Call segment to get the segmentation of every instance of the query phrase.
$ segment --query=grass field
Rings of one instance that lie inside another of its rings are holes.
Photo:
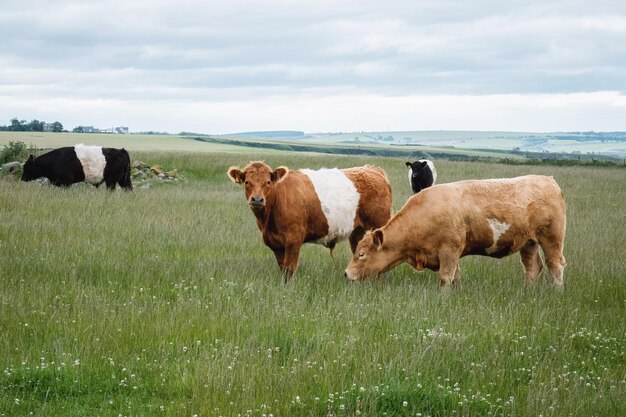
[[[563,188],[568,208],[564,293],[555,293],[545,273],[536,288],[524,287],[519,255],[499,260],[471,256],[461,261],[463,290],[443,295],[435,272],[418,273],[403,265],[377,280],[348,284],[342,275],[349,258],[348,243],[339,244],[332,259],[324,247],[305,245],[295,279],[283,287],[272,252],[264,246],[241,190],[227,179],[226,169],[257,158],[292,168],[376,164],[385,168],[392,183],[396,211],[410,195],[404,160],[385,158],[200,152],[191,149],[186,152],[131,152],[131,157],[177,169],[185,180],[115,193],[79,184],[65,190],[0,178],[0,416],[447,416],[626,416],[626,364],[626,170],[616,168],[525,166],[436,161],[440,182],[535,173],[553,175]]]
[[[41,148],[55,148],[67,146],[73,146],[79,143],[109,147],[124,148],[130,151],[159,151],[204,152],[239,152],[239,146],[208,144],[191,138],[172,135],[139,135],[101,134],[52,133],[36,132],[0,132],[0,146],[7,145],[11,142],[21,141],[30,147]],[[264,154],[272,154],[277,152],[270,150],[258,150]]]

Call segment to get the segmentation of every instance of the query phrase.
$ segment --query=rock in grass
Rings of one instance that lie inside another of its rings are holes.
[[[135,160],[132,165],[133,168],[140,170],[147,168],[147,164],[139,160]]]
[[[14,174],[15,173],[21,169],[22,165],[21,163],[17,161],[12,161],[14,162],[9,162],[2,165],[2,171],[10,174]]]
[[[156,176],[158,176],[161,174],[163,174],[163,170],[161,166],[159,165],[153,165],[150,169],[151,173]]]

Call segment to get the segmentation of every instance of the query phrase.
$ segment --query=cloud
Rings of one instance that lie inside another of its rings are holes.
[[[141,96],[134,100],[110,98],[77,99],[51,98],[32,99],[19,97],[10,102],[10,108],[19,115],[29,109],[46,116],[44,120],[61,120],[66,127],[81,125],[94,125],[100,127],[123,125],[134,126],[133,130],[163,130],[172,132],[187,131],[216,134],[262,130],[303,130],[307,132],[391,131],[408,130],[487,130],[544,132],[557,131],[589,131],[600,122],[608,130],[621,130],[623,125],[623,115],[626,111],[626,95],[613,92],[604,92],[565,94],[514,94],[477,96],[473,95],[413,95],[391,96],[343,92],[335,95],[330,90],[325,93],[274,95],[244,99],[237,96],[209,99],[184,100],[174,99],[146,99]],[[0,113],[10,114],[6,100],[0,94]],[[72,118],[68,121],[68,109],[72,109]]]
[[[306,2],[291,0],[172,1],[102,0],[89,2],[25,0],[4,5],[0,20],[0,96],[9,103],[22,103],[20,117],[45,119],[46,115],[34,114],[41,106],[26,104],[64,102],[65,120],[83,118],[71,116],[92,108],[112,121],[130,117],[128,113],[115,112],[115,108],[151,108],[155,102],[177,114],[187,107],[189,115],[202,108],[222,114],[219,108],[236,109],[240,125],[257,118],[259,108],[275,110],[276,114],[263,110],[266,120],[280,120],[280,112],[296,101],[303,109],[322,103],[344,115],[337,106],[344,98],[363,114],[350,112],[351,125],[370,124],[368,108],[359,107],[360,102],[382,109],[389,120],[400,123],[394,114],[404,114],[403,126],[413,123],[402,107],[420,97],[433,104],[433,97],[447,97],[452,103],[471,96],[475,105],[485,97],[515,97],[515,102],[537,104],[543,96],[580,98],[593,104],[595,95],[621,97],[626,91],[626,4],[620,1],[520,1],[502,2],[493,0],[463,1],[345,0]],[[208,131],[212,127],[185,115],[178,123],[170,123],[166,129],[192,130],[186,123]],[[138,117],[137,127],[164,130],[162,118]],[[337,125],[332,112],[319,111],[318,129]],[[0,105],[0,121],[15,116],[16,106]],[[496,125],[486,114],[476,116],[484,130]],[[618,125],[598,116],[596,130]],[[534,114],[532,109],[504,107],[519,114]],[[559,125],[563,130],[579,121],[562,119]],[[534,117],[525,117],[528,126],[541,126]],[[602,99],[601,104],[612,115],[610,99]]]

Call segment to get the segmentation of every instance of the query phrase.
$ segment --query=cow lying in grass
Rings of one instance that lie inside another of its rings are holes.
[[[322,244],[332,250],[338,241],[348,238],[353,252],[366,231],[383,226],[391,217],[392,203],[391,187],[385,173],[381,168],[370,166],[341,169],[303,170],[291,171],[286,167],[279,167],[274,170],[264,162],[252,162],[243,169],[232,167],[228,170],[228,176],[233,182],[243,185],[247,202],[255,217],[264,242],[273,251],[286,283],[296,271],[301,246],[308,242]]]
[[[109,190],[114,190],[118,183],[124,190],[133,190],[130,175],[130,160],[128,152],[124,149],[108,148],[80,144],[73,147],[64,147],[53,150],[36,158],[32,154],[24,165],[23,170],[22,181],[30,181],[42,177],[48,178],[53,185],[67,187],[73,184],[84,181],[97,187],[104,182]]]
[[[520,252],[527,282],[534,283],[543,267],[539,247],[543,250],[546,263],[555,286],[560,289],[563,285],[563,270],[566,263],[563,252],[566,224],[566,208],[561,190],[552,177],[531,175],[508,179],[476,180],[437,185],[426,189],[408,199],[403,208],[383,227],[367,233],[359,243],[345,272],[347,279],[354,280],[374,276],[389,270],[404,262],[419,270],[426,268],[439,272],[441,286],[458,285],[460,281],[459,258],[468,255],[480,255],[498,258]]]

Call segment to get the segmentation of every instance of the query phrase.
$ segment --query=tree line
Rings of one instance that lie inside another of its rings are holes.
[[[0,126],[0,131],[26,131],[41,132],[46,131],[59,132],[63,132],[64,130],[63,126],[60,122],[56,121],[52,123],[46,128],[47,123],[45,121],[41,121],[34,119],[28,123],[26,120],[21,120],[17,118],[12,118],[10,125],[6,125]]]

